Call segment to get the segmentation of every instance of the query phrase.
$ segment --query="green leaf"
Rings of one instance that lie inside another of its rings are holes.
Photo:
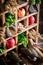
[[[24,45],[22,46],[27,47],[28,41],[28,40],[25,36],[24,40],[25,41],[21,43]]]
[[[6,18],[6,22],[9,22],[9,24],[11,20],[8,18]]]
[[[11,13],[7,13],[6,16],[6,22],[9,22],[9,24],[14,23],[12,24],[16,25],[16,21],[14,17]]]
[[[9,23],[7,22],[5,22],[5,26],[9,27]]]
[[[34,5],[35,5],[36,1],[35,3],[35,0],[31,0],[31,4]]]
[[[16,24],[16,20],[14,18],[13,23],[15,26]]]
[[[41,4],[41,0],[36,0],[36,4]]]
[[[28,40],[24,35],[24,33],[23,33],[19,35],[18,36],[18,43],[22,43],[24,47],[27,47],[28,41]]]
[[[12,19],[10,18],[14,18],[14,17],[11,13],[7,13],[6,16],[6,17]]]
[[[4,49],[0,49],[0,53],[4,52]]]
[[[12,24],[14,20],[11,18],[10,21]]]

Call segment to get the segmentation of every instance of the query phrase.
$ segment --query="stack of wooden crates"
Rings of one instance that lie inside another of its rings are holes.
[[[29,10],[28,11],[29,7],[30,6],[28,2],[26,2],[13,8],[15,8],[14,14],[15,13],[15,19],[16,19],[16,21],[17,22],[15,26],[16,26],[16,35],[13,36],[13,37],[16,37],[16,45],[13,48],[7,49],[5,48],[6,42],[8,39],[10,39],[10,37],[3,40],[4,49],[5,51],[3,53],[0,53],[0,56],[7,53],[8,52],[16,48],[17,49],[18,46],[22,45],[22,43],[18,44],[18,35],[26,31],[26,36],[28,38],[28,31],[32,29],[35,29],[36,31],[38,31],[38,27],[39,27],[39,6],[38,6],[38,12],[32,13],[30,15]],[[6,35],[5,35],[6,27],[4,26],[4,23],[5,23],[5,14],[8,13],[8,11],[4,11],[4,12],[0,13],[0,19],[3,20],[0,23],[2,25],[2,27],[0,26],[0,31],[2,31],[0,34],[0,44],[2,42],[1,40],[1,36],[2,36],[2,38],[5,37]],[[18,18],[18,15],[17,12],[19,8],[25,7],[26,10],[26,15],[23,18]],[[18,23],[23,20],[24,21],[25,29],[24,30],[18,33]],[[31,25],[29,25],[29,18],[30,16],[35,16],[35,23]],[[36,43],[38,43],[38,38],[36,38]],[[2,32],[3,32],[3,33]],[[1,33],[2,33],[2,34]],[[18,51],[17,52],[18,52]]]

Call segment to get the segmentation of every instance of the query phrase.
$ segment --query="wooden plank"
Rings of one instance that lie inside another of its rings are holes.
[[[15,18],[17,22],[16,27],[16,35],[12,36],[13,37],[17,36],[16,37],[16,44],[17,42],[16,46],[14,46],[14,47],[9,49],[5,49],[3,53],[1,54],[0,55],[0,56],[7,53],[8,52],[16,48],[20,45],[22,45],[22,43],[17,44],[19,43],[17,43],[18,41],[18,35],[26,31],[27,31],[27,35],[28,34],[28,30],[29,30],[35,27],[38,27],[39,22],[38,24],[39,20],[35,22],[38,22],[28,26],[28,23],[26,25],[27,27],[23,30],[18,33],[17,32],[17,26],[18,22],[19,22],[25,19],[27,20],[26,22],[27,22],[29,21],[27,19],[31,16],[38,14],[40,12],[37,12],[30,14],[27,15],[22,18],[17,19],[17,10],[20,8],[28,6],[28,2],[26,2],[24,3],[20,5],[18,5],[15,7],[13,8],[16,10],[15,14],[16,12]],[[4,17],[6,17],[4,15],[9,12],[7,11],[3,11],[5,12],[0,13],[0,16],[3,15],[3,20],[2,18],[4,24],[5,21]],[[10,38],[5,39],[6,41],[12,37],[8,37]],[[37,20],[39,18],[37,15]],[[26,13],[28,13],[27,11]],[[28,9],[28,8],[27,7],[27,9]],[[36,30],[37,30],[37,29],[36,28]],[[37,49],[36,48],[36,50],[37,50]],[[18,51],[17,50],[17,52],[18,52]]]
[[[29,4],[27,3],[29,2],[26,2],[20,5],[16,6],[17,8],[18,9],[23,7]]]
[[[27,2],[25,3],[24,3],[15,7],[14,8],[14,9],[18,9],[27,5],[29,3]],[[8,11],[3,11],[5,12],[0,13],[0,16],[4,14],[8,13]]]
[[[8,13],[8,11],[3,11],[5,12],[0,13],[0,16],[4,14]]]
[[[30,25],[25,29],[19,33],[15,34],[17,35],[11,36],[13,37],[17,36],[22,33],[24,32],[37,26],[37,23],[33,23],[35,24]],[[7,40],[11,38],[10,36],[9,38],[5,39]]]
[[[5,20],[5,14],[3,14],[2,17],[2,23],[4,26]]]
[[[33,28],[33,27],[37,26],[37,23],[34,23],[34,24],[27,27],[26,29],[19,33],[14,36],[16,36],[28,30],[29,29]],[[0,53],[0,56],[16,48],[17,46],[14,46],[14,47],[4,51],[1,55]],[[23,43],[18,43],[20,44],[18,46],[23,45],[21,44]],[[7,40],[10,38],[6,39]]]
[[[39,31],[39,16],[40,10],[40,6],[38,4],[37,8],[38,7],[37,19],[37,26],[36,29],[38,33]],[[38,43],[38,37],[36,37],[36,43]]]
[[[2,53],[0,53],[0,56],[7,53],[8,52],[16,48],[17,46],[18,45],[15,46],[12,48],[4,50],[4,52]],[[22,45],[22,43],[19,43],[18,46]]]
[[[34,12],[36,13],[33,13],[23,17],[24,18],[18,18],[20,19],[16,21],[19,22],[29,17],[37,14],[39,12]]]

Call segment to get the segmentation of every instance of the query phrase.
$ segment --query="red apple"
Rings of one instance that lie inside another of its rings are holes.
[[[34,24],[35,20],[34,16],[30,16],[32,17],[29,17],[29,22],[30,26],[32,24]]]
[[[11,39],[7,40],[7,48],[11,48],[15,46],[15,42],[13,38],[9,38]]]

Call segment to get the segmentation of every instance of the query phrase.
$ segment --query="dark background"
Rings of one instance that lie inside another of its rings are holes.
[[[40,8],[40,17],[39,20],[40,18],[39,27],[39,31],[42,35],[43,33],[43,0],[42,1]]]

